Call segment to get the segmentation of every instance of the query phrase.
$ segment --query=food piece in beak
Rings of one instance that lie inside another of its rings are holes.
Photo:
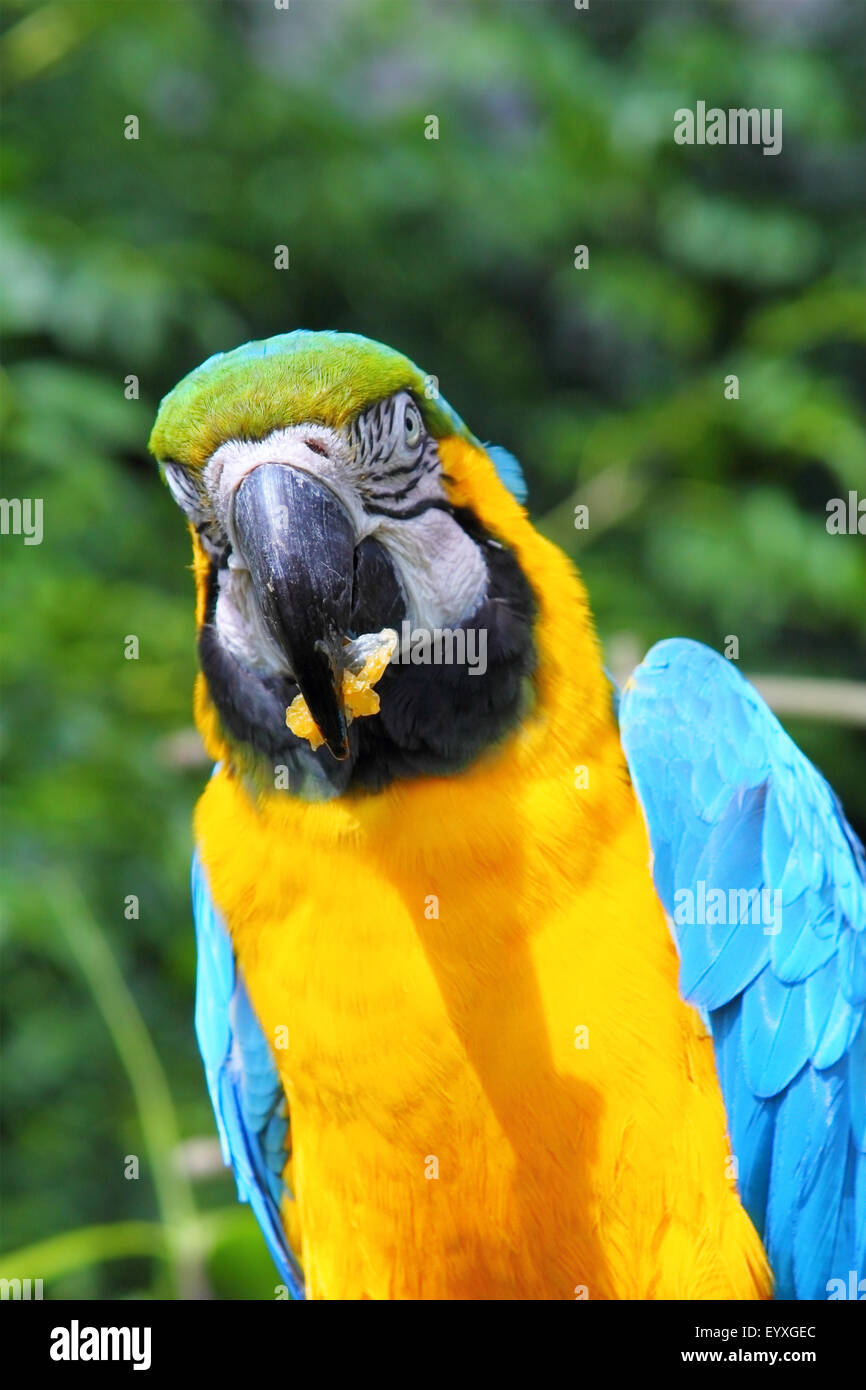
[[[342,680],[342,699],[347,722],[351,723],[353,719],[376,714],[380,707],[380,698],[373,688],[382,677],[398,644],[398,635],[394,629],[384,629],[380,632],[365,634],[346,644],[343,655],[345,664]],[[302,694],[298,694],[286,711],[286,726],[298,737],[307,740],[314,751],[325,742]]]

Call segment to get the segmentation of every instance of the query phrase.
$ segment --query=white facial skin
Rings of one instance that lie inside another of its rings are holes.
[[[284,463],[307,473],[329,486],[355,523],[356,543],[373,536],[388,552],[403,586],[412,627],[450,628],[472,616],[486,595],[488,572],[481,550],[448,512],[434,507],[416,516],[387,516],[381,511],[403,512],[432,499],[446,500],[437,451],[423,425],[418,408],[408,393],[401,391],[340,432],[316,423],[278,429],[260,441],[226,440],[209,459],[202,476],[203,495],[193,503],[182,477],[173,470],[165,470],[173,493],[194,523],[209,514],[233,546],[228,568],[221,570],[215,622],[222,644],[250,669],[266,674],[290,674],[284,654],[267,632],[233,529],[233,496],[244,477],[262,463]]]

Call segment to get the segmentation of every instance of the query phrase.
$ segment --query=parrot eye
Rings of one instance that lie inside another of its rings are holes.
[[[406,407],[404,418],[404,433],[406,443],[412,446],[416,445],[420,440],[422,432],[422,422],[418,410],[411,404]]]

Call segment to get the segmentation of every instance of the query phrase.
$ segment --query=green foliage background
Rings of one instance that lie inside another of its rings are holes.
[[[863,106],[866,9],[861,3],[690,3],[686,0],[591,0],[588,13],[569,3],[294,0],[283,13],[270,0],[7,4],[0,43],[7,85],[3,220],[5,496],[44,497],[43,545],[3,537],[6,800],[5,981],[3,1274],[45,1278],[48,1296],[273,1296],[274,1275],[250,1214],[236,1207],[228,1175],[192,1180],[177,1143],[214,1134],[192,1030],[194,952],[187,889],[191,805],[207,772],[186,738],[195,655],[186,530],[144,451],[157,400],[184,373],[212,352],[296,326],[348,328],[399,346],[432,373],[477,434],[508,446],[525,462],[535,517],[582,565],[605,641],[638,654],[660,636],[687,633],[717,647],[737,633],[744,671],[863,679],[866,578],[863,538],[826,534],[826,501],[866,485]],[[709,105],[783,108],[784,152],[674,145],[673,110],[701,99]],[[862,835],[866,827],[863,731],[828,720],[787,720],[792,733],[835,783]],[[591,530],[574,531],[573,507],[591,502]],[[274,270],[274,246],[290,246],[291,270]],[[740,401],[724,400],[726,374],[739,374]],[[140,1179],[124,1179],[124,1156],[141,1156]],[[590,269],[574,269],[574,246],[590,246]],[[140,638],[140,660],[123,659],[126,634]],[[141,400],[124,399],[126,375],[140,378]],[[426,115],[439,116],[439,141],[423,138]],[[140,139],[124,139],[126,115],[139,115]],[[124,917],[126,895],[139,896],[140,918]]]

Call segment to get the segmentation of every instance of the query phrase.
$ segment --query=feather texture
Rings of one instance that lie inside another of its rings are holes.
[[[866,1075],[866,860],[834,793],[731,663],[697,643],[674,639],[655,646],[627,684],[620,703],[621,738],[650,831],[656,888],[673,923],[681,956],[681,986],[685,997],[709,1013],[744,1203],[767,1244],[779,1298],[826,1298],[829,1280],[866,1275]],[[687,919],[678,910],[694,895],[708,906],[712,890],[721,890],[727,907],[725,925]],[[764,891],[763,912],[743,914],[741,892]],[[731,924],[732,891],[738,920]]]
[[[266,1040],[251,1006],[235,961],[230,937],[210,898],[205,872],[196,854],[192,867],[192,896],[197,944],[196,1032],[226,1164],[233,1166],[239,1199],[250,1204],[262,1230],[279,1273],[292,1299],[304,1298],[303,1279],[284,1232],[280,1217],[281,1204],[288,1196],[282,1175],[286,1163],[287,1111],[283,1089]]]

